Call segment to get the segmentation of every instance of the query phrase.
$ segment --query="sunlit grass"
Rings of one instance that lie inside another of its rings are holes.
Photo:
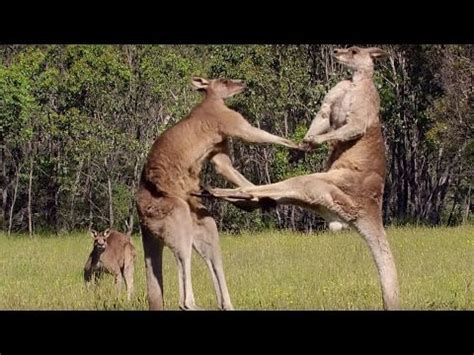
[[[258,310],[273,309],[361,310],[382,309],[382,303],[376,270],[364,241],[355,232],[331,233],[307,235],[285,232],[270,231],[265,233],[234,236],[222,235],[221,240],[225,270],[232,301],[236,309]],[[66,310],[89,309],[126,309],[147,310],[143,252],[140,236],[133,236],[138,255],[135,271],[136,292],[132,301],[126,301],[125,292],[117,297],[111,276],[106,276],[96,289],[86,290],[83,284],[82,269],[92,246],[91,239],[87,234],[78,233],[59,236],[38,236],[32,239],[24,235],[0,236],[0,309],[61,309]],[[455,228],[388,228],[387,232],[398,266],[401,291],[401,303],[403,309],[474,309],[474,225]],[[217,309],[214,291],[208,270],[198,256],[193,255],[193,285],[197,304],[204,309]],[[165,285],[165,308],[178,309],[177,271],[174,259],[169,250],[165,249],[164,273]]]

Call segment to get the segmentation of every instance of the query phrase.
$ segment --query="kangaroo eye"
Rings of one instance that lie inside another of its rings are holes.
[[[359,51],[356,49],[352,49],[351,52],[353,55],[357,54]]]

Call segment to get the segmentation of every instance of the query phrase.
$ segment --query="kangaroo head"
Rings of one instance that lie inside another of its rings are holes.
[[[94,250],[103,251],[106,249],[107,245],[107,239],[110,235],[111,231],[110,232],[110,228],[109,228],[102,232],[98,232],[94,230],[91,230],[91,235],[93,239]]]
[[[372,71],[374,65],[373,60],[381,57],[388,56],[388,53],[378,48],[374,47],[366,48],[362,48],[353,46],[353,47],[343,49],[339,48],[334,50],[333,54],[336,60],[350,68],[354,70]]]
[[[221,99],[225,99],[230,97],[241,92],[246,88],[246,84],[242,80],[220,79],[207,80],[207,79],[195,77],[191,80],[193,85],[197,90],[206,92],[206,96],[213,96]]]

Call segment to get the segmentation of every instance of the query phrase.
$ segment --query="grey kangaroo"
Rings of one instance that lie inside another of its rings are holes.
[[[301,145],[308,150],[324,142],[329,142],[332,148],[327,171],[288,179],[277,183],[258,186],[247,186],[236,189],[207,189],[212,196],[224,198],[239,198],[251,200],[259,198],[271,198],[278,204],[292,204],[313,210],[331,223],[347,224],[354,227],[366,241],[374,259],[379,275],[382,292],[384,308],[388,310],[399,309],[399,289],[396,266],[384,229],[382,217],[382,202],[386,169],[385,164],[384,144],[379,117],[380,103],[379,95],[373,83],[374,59],[386,55],[381,49],[352,47],[345,49],[336,49],[333,54],[338,61],[353,70],[352,80],[344,80],[331,89],[323,100],[320,111],[313,121]]]
[[[204,100],[194,108],[188,116],[164,132],[153,144],[143,169],[140,183],[136,196],[137,208],[140,219],[145,258],[148,301],[150,310],[163,310],[163,296],[162,255],[164,246],[169,247],[174,255],[178,266],[179,304],[180,309],[187,310],[197,309],[194,298],[191,279],[191,256],[193,248],[203,257],[211,273],[219,308],[226,310],[233,309],[225,279],[216,223],[199,198],[192,194],[200,192],[200,173],[204,162],[210,159],[219,174],[236,186],[255,186],[233,168],[228,152],[228,138],[233,137],[252,143],[272,143],[298,149],[297,144],[252,126],[242,115],[226,106],[224,100],[244,90],[246,85],[240,80],[194,78],[192,82],[195,87],[204,94]]]
[[[127,291],[127,298],[130,299],[134,289],[134,264],[136,253],[130,236],[121,233],[115,230],[107,229],[101,233],[93,230],[91,232],[93,240],[93,249],[84,267],[84,279],[87,286],[90,281],[99,279],[105,273],[112,274],[116,285],[119,292],[124,279]]]

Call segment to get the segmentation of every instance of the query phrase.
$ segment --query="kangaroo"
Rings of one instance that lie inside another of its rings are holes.
[[[144,166],[136,196],[137,208],[139,214],[145,257],[148,303],[151,310],[163,310],[163,298],[162,255],[164,246],[169,247],[175,256],[178,268],[179,292],[179,307],[183,310],[197,309],[194,298],[191,279],[191,255],[193,247],[204,260],[211,273],[219,308],[225,310],[233,309],[224,274],[217,227],[215,221],[196,195],[201,190],[199,176],[204,162],[210,160],[217,172],[234,185],[242,187],[254,185],[233,168],[228,152],[228,138],[233,137],[252,143],[273,143],[296,149],[300,148],[297,144],[252,126],[242,115],[226,106],[224,100],[244,90],[246,86],[241,80],[193,78],[192,83],[196,89],[204,94],[204,100],[194,108],[188,116],[166,131],[154,142]],[[230,202],[240,202],[228,197]],[[241,204],[245,208],[254,206]]]
[[[288,179],[277,183],[258,186],[247,186],[236,189],[208,189],[208,193],[215,197],[251,199],[260,198],[271,198],[278,204],[292,204],[313,210],[327,220],[355,227],[365,240],[372,253],[379,275],[383,299],[384,309],[390,310],[399,309],[399,289],[395,262],[384,230],[382,216],[382,202],[386,169],[385,165],[384,144],[379,117],[380,103],[379,95],[373,83],[374,59],[386,55],[381,49],[352,47],[345,49],[336,49],[334,53],[335,59],[353,70],[352,80],[346,80],[339,83],[327,94],[301,145],[307,150],[325,142],[330,142],[332,146],[327,171]]]
[[[105,273],[112,274],[118,290],[120,291],[122,280],[125,280],[128,301],[130,299],[134,289],[133,275],[134,273],[134,262],[136,255],[135,249],[130,236],[126,235],[114,230],[107,229],[101,233],[92,230],[91,235],[94,241],[93,245],[93,249],[84,267],[84,279],[87,286],[92,279],[96,281]]]

